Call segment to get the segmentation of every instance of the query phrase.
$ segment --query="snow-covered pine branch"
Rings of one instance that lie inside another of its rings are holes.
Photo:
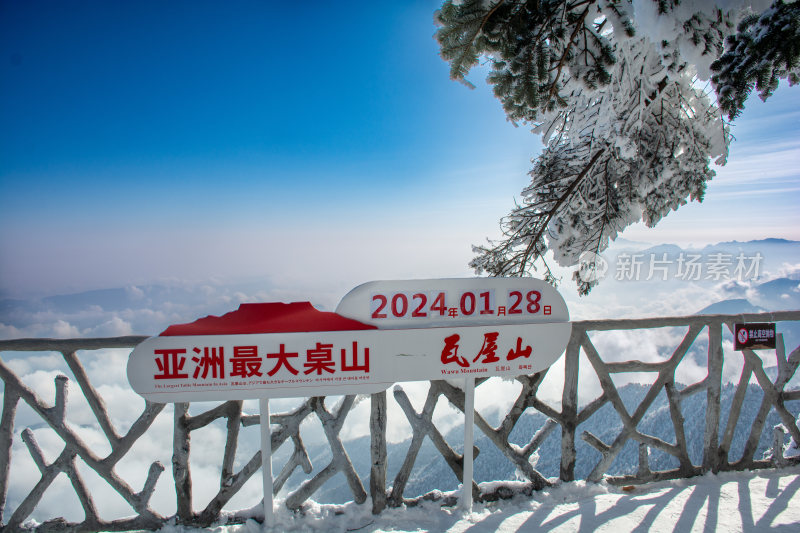
[[[753,14],[741,21],[736,34],[729,36],[726,42],[726,52],[710,66],[714,73],[711,79],[717,93],[720,107],[732,120],[744,109],[744,101],[755,86],[762,100],[766,100],[778,86],[779,79],[786,78],[792,86],[800,81],[800,3],[794,2],[786,4],[778,1],[760,15]]]
[[[555,282],[543,257],[549,249],[561,266],[577,265],[582,251],[600,252],[628,226],[641,220],[652,227],[671,211],[691,200],[702,201],[707,181],[715,175],[710,163],[725,164],[730,134],[716,102],[698,88],[697,79],[708,79],[715,70],[714,82],[725,113],[734,114],[755,84],[765,99],[782,76],[797,81],[798,31],[798,4],[735,0],[700,1],[650,0],[549,0],[527,1],[496,0],[447,1],[437,15],[442,57],[451,63],[451,76],[461,81],[482,56],[488,59],[492,69],[487,78],[512,123],[527,122],[547,146],[534,161],[531,184],[522,191],[522,200],[502,222],[503,239],[474,248],[477,255],[470,264],[476,271],[496,275],[525,275],[544,267],[544,277]],[[771,63],[752,66],[753,49],[772,42],[767,37],[778,31],[784,40],[782,51],[769,56]],[[588,293],[594,283],[575,277],[580,294]]]

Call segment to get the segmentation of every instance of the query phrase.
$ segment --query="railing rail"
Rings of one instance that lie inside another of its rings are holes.
[[[486,501],[547,487],[553,483],[535,468],[531,459],[546,439],[561,430],[560,481],[575,480],[579,437],[600,455],[586,477],[592,482],[637,483],[729,470],[780,467],[799,461],[784,456],[785,431],[800,443],[800,430],[787,402],[800,401],[800,390],[785,390],[800,364],[800,345],[788,353],[780,334],[775,352],[777,373],[771,380],[760,357],[750,350],[723,353],[724,330],[732,330],[734,322],[800,322],[800,310],[772,313],[575,321],[564,359],[564,375],[560,406],[549,405],[539,392],[548,371],[515,378],[522,386],[516,400],[496,428],[476,410],[475,423],[484,435],[525,478],[527,483],[492,484],[489,489],[473,483],[473,499]],[[203,527],[219,521],[228,502],[261,467],[261,451],[255,452],[248,461],[235,461],[241,428],[259,424],[259,416],[243,413],[241,401],[228,401],[202,413],[190,415],[187,402],[173,405],[172,472],[176,505],[175,516],[164,516],[151,507],[151,498],[166,466],[153,460],[142,485],[134,488],[115,468],[138,440],[147,434],[166,405],[146,402],[143,411],[123,435],[117,428],[77,353],[110,348],[132,348],[146,338],[131,336],[100,339],[20,339],[0,341],[0,376],[3,382],[3,405],[0,423],[0,526],[9,531],[21,529],[59,473],[66,474],[85,513],[84,521],[72,524],[56,516],[45,520],[42,529],[78,529],[87,531],[157,529],[170,520]],[[290,412],[272,414],[272,451],[291,441],[292,454],[274,481],[275,494],[282,490],[293,473],[300,469],[310,476],[287,494],[286,507],[298,510],[331,478],[341,472],[357,504],[371,499],[372,512],[379,513],[387,506],[413,505],[421,498],[436,498],[432,494],[407,498],[405,493],[424,440],[429,439],[459,481],[463,476],[463,459],[433,422],[434,411],[441,396],[463,413],[464,392],[447,381],[431,381],[421,411],[416,411],[404,389],[396,387],[392,394],[411,427],[410,445],[397,473],[387,486],[387,392],[370,396],[370,466],[368,485],[356,470],[340,434],[358,398],[348,395],[335,407],[327,406],[324,397],[308,398]],[[50,404],[15,373],[3,357],[7,352],[60,352],[90,408],[111,451],[98,452],[85,442],[66,417],[68,377],[56,377],[54,399]],[[595,332],[670,328],[687,328],[681,340],[667,358],[619,361],[601,357],[589,333]],[[227,431],[217,492],[202,510],[194,507],[190,456],[191,433],[221,419]],[[124,498],[135,512],[133,518],[103,519],[77,466],[81,461]],[[7,509],[11,467],[20,458],[11,453],[15,438],[20,438],[40,472],[40,479],[26,496]],[[47,462],[31,428],[14,429],[19,404],[28,405],[65,444],[57,459]],[[740,458],[730,458],[731,445],[752,377],[764,393]],[[681,403],[705,391],[702,460],[693,462]],[[301,435],[301,423],[316,417],[330,446],[330,463],[313,473],[312,461]],[[626,405],[612,376],[632,372],[656,375],[640,402],[631,410]],[[639,425],[663,391],[673,429],[673,441],[646,433]],[[609,443],[586,429],[578,436],[580,427],[608,403],[620,417],[621,430]],[[696,383],[679,384],[675,371],[690,351],[707,342],[707,375]],[[723,364],[726,359],[741,361],[742,370],[723,424],[721,397]],[[548,419],[529,436],[523,447],[511,442],[510,435],[528,409],[542,413]],[[608,469],[629,441],[639,445],[638,472],[611,476]],[[579,402],[579,371],[594,373],[602,393],[596,398]],[[769,413],[775,413],[782,424],[773,431],[772,453],[767,457],[756,457]],[[649,457],[652,450],[674,457],[678,467],[651,471]],[[228,522],[260,517],[259,502],[252,502],[252,508],[223,514]]]

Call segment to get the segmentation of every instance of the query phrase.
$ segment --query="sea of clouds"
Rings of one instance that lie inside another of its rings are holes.
[[[800,243],[787,241],[758,241],[750,243],[733,243],[697,250],[621,243],[602,255],[609,264],[605,280],[587,297],[577,297],[567,272],[560,289],[568,304],[573,320],[687,315],[698,313],[735,313],[800,309]],[[170,324],[189,322],[203,316],[223,314],[246,302],[309,300],[322,310],[333,310],[341,295],[336,290],[277,287],[266,279],[234,284],[212,281],[201,284],[173,281],[25,300],[0,300],[0,338],[52,337],[59,338],[158,334]],[[652,257],[674,269],[681,253],[701,255],[704,261],[721,249],[731,256],[760,253],[763,259],[758,275],[747,279],[682,279],[675,276],[632,279],[622,267],[637,253],[644,267]],[[173,410],[168,404],[148,432],[117,467],[118,474],[134,487],[142,487],[151,461],[158,460],[168,467],[156,485],[153,507],[167,516],[175,512],[174,490],[169,469],[171,463]],[[128,350],[107,349],[80,353],[87,374],[105,402],[119,433],[125,433],[144,407],[144,401],[129,388],[125,372]],[[39,479],[38,470],[21,437],[21,431],[29,427],[49,463],[63,450],[63,441],[27,406],[21,405],[16,416],[7,512],[15,508]],[[654,362],[668,358],[686,333],[686,328],[663,328],[646,330],[597,332],[590,335],[593,343],[605,361],[640,360]],[[214,424],[192,434],[192,468],[195,508],[200,508],[216,494],[225,432],[223,424]],[[55,377],[62,374],[72,377],[60,354],[5,352],[1,356],[16,375],[48,403],[55,397]],[[111,449],[89,406],[73,381],[70,385],[67,420],[100,457]],[[487,419],[508,411],[518,395],[521,385],[514,380],[491,379],[476,389],[476,404]],[[63,516],[69,520],[82,520],[83,512],[66,476],[59,476],[38,506],[34,517]],[[681,364],[675,377],[682,383],[694,383],[706,377],[704,334]],[[369,434],[369,401],[356,404],[341,434],[346,440]],[[112,490],[91,490],[104,518],[130,515],[130,507]],[[398,443],[410,438],[410,425],[395,402],[389,399],[388,441]],[[564,368],[561,360],[551,368],[540,391],[544,400],[559,408]],[[445,402],[438,403],[434,419],[442,434],[463,423],[463,414]],[[236,509],[254,506],[261,498],[260,476],[255,476],[226,508]],[[258,428],[244,428],[237,457],[238,470],[258,448]],[[582,403],[596,398],[602,390],[593,372],[581,371],[579,390]],[[402,385],[417,411],[421,410],[428,383],[406,383]],[[742,358],[727,357],[723,371],[725,382],[736,382],[742,369]],[[320,423],[311,421],[303,426],[305,440],[323,439]],[[89,487],[103,487],[105,483],[84,465],[79,468]],[[617,379],[617,386],[633,381],[652,382],[653,375],[631,374]],[[298,400],[273,400],[273,412],[289,410]],[[800,340],[798,331],[785,331],[790,351]],[[774,352],[760,352],[767,366],[775,366]],[[726,332],[723,342],[726,355],[732,353],[732,337]],[[243,410],[248,413],[258,413],[257,401],[247,401]],[[208,409],[211,405],[200,402],[192,406],[193,414]],[[590,368],[582,355],[581,368]]]

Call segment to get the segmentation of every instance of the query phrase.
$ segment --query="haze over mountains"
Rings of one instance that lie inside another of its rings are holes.
[[[800,309],[800,242],[780,239],[721,243],[696,249],[667,244],[649,246],[620,239],[602,255],[609,265],[604,280],[586,297],[577,297],[569,269],[555,269],[561,280],[559,291],[566,298],[572,319],[586,319],[679,315],[698,313],[736,313],[769,310]],[[234,309],[241,303],[259,301],[310,301],[320,310],[332,310],[346,290],[333,286],[320,290],[318,281],[312,287],[278,287],[268,279],[234,283],[211,280],[205,283],[193,283],[174,280],[162,283],[102,289],[27,299],[0,299],[0,338],[37,337],[96,337],[126,335],[156,335],[171,324],[188,322],[207,315],[219,315]],[[745,269],[736,280],[737,259],[740,255]],[[697,270],[689,272],[685,265],[692,259]]]

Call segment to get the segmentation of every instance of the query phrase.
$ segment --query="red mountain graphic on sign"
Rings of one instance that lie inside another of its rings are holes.
[[[294,302],[292,303],[251,303],[241,304],[238,309],[220,317],[208,316],[189,323],[169,326],[160,336],[221,335],[331,331],[370,330],[377,327],[344,317],[335,313],[319,311],[312,306],[310,302]]]

